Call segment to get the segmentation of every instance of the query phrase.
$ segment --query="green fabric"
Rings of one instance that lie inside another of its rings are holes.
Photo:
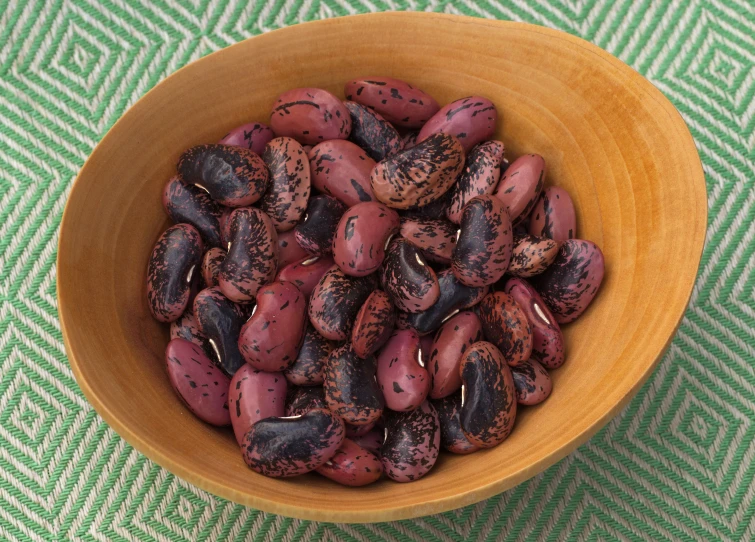
[[[185,0],[0,1],[0,451],[0,540],[228,541],[255,540],[612,540],[750,540],[754,538],[755,402],[755,268],[753,255],[755,224],[755,7],[751,0],[678,2],[667,0],[543,0],[533,1],[351,0],[233,1]],[[640,71],[670,98],[689,124],[705,167],[710,209],[708,240],[691,305],[663,363],[626,410],[585,446],[542,474],[502,495],[456,511],[410,521],[370,525],[340,525],[303,522],[247,509],[200,491],[145,459],[109,429],[86,402],[72,376],[64,352],[56,310],[55,267],[57,232],[68,188],[87,155],[118,117],[153,85],[184,64],[244,38],[299,21],[388,9],[428,10],[531,22],[561,29],[596,43]]]

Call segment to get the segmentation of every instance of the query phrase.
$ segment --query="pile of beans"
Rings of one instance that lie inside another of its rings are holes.
[[[401,80],[375,77],[350,81],[345,87],[346,102],[322,89],[300,88],[283,93],[273,105],[269,126],[255,122],[235,128],[219,142],[185,150],[163,192],[163,207],[174,223],[156,242],[148,267],[147,300],[154,318],[171,326],[165,357],[171,385],[190,411],[209,424],[232,427],[247,466],[267,476],[288,477],[313,471],[346,485],[362,486],[385,476],[397,482],[415,481],[431,471],[441,449],[463,455],[501,444],[513,430],[518,407],[542,403],[553,390],[549,372],[565,363],[565,348],[560,326],[576,320],[594,299],[605,272],[602,252],[593,242],[577,239],[576,215],[569,194],[562,188],[544,185],[546,167],[543,157],[530,153],[508,163],[503,142],[493,140],[498,114],[492,101],[475,95],[441,107],[431,96]]]

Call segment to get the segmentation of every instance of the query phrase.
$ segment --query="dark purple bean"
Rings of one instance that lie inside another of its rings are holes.
[[[170,339],[182,339],[187,340],[201,347],[209,359],[213,359],[215,355],[213,348],[208,339],[200,330],[196,319],[193,313],[190,305],[180,318],[171,323],[170,328]]]
[[[332,253],[333,239],[340,220],[347,209],[346,205],[334,197],[326,195],[319,195],[310,199],[304,220],[295,227],[295,234],[297,242],[309,253],[315,255],[326,255]]]
[[[494,447],[507,438],[513,428],[516,415],[516,398],[513,377],[504,357],[493,344],[486,342],[477,342],[468,349],[461,362],[462,390],[462,405],[460,415],[460,421],[462,429],[469,442],[482,448]]]
[[[200,330],[209,340],[215,352],[219,366],[227,375],[232,376],[245,362],[238,348],[238,338],[243,321],[241,313],[236,304],[226,298],[217,287],[203,290],[197,295],[193,305],[193,312]]]
[[[446,450],[452,453],[459,454],[469,454],[479,450],[479,447],[473,444],[467,439],[462,430],[460,421],[461,403],[461,393],[456,393],[437,400],[431,401],[438,413],[441,432],[441,446]]]
[[[559,250],[559,243],[550,238],[540,238],[529,234],[517,235],[515,233],[511,260],[507,272],[511,275],[519,277],[528,278],[542,273],[555,259]]]
[[[366,434],[373,430],[376,426],[377,422],[373,422],[365,425],[353,425],[345,422],[346,436],[348,438],[355,438]]]
[[[347,101],[343,103],[349,111],[352,123],[351,140],[365,150],[372,159],[378,162],[402,150],[402,141],[401,137],[395,128],[379,114],[372,110],[355,102]]]
[[[382,475],[383,469],[380,459],[370,452],[347,438],[335,454],[323,465],[316,470],[320,474],[343,485],[354,487],[361,487],[377,481]]]
[[[230,242],[230,232],[228,219],[235,208],[222,206],[222,211],[219,220],[222,247],[227,250],[228,245]]]
[[[450,204],[450,195],[447,191],[443,196],[425,205],[405,210],[400,210],[400,215],[405,218],[428,219],[444,219]]]
[[[361,436],[349,437],[352,441],[365,449],[370,451],[378,456],[380,456],[382,446],[384,439],[384,429],[373,429]]]
[[[382,414],[385,403],[384,399],[376,380],[376,360],[372,356],[362,359],[357,356],[350,344],[346,343],[332,352],[326,363],[324,375],[324,385],[325,397],[331,411],[352,425],[365,425],[376,421]]]
[[[324,274],[312,293],[310,300],[308,312],[311,323],[320,334],[327,339],[341,341],[347,340],[350,336],[355,319],[361,307],[372,292],[376,287],[376,278],[373,274],[365,277],[352,277],[345,274],[335,265]]]
[[[514,225],[521,223],[527,218],[537,202],[543,188],[545,173],[545,163],[542,156],[535,154],[529,154],[517,158],[506,170],[495,192],[495,196],[502,201]]]
[[[225,145],[244,147],[259,155],[262,154],[267,143],[275,137],[273,131],[265,124],[255,122],[241,125],[231,130],[219,143]]]
[[[427,400],[417,408],[409,412],[400,412],[386,411],[385,441],[381,449],[381,457],[385,473],[390,479],[399,482],[411,482],[419,479],[428,473],[434,465],[438,457],[440,445],[440,426],[437,410]]]
[[[223,262],[226,256],[226,251],[220,248],[214,247],[208,250],[204,255],[201,264],[201,275],[204,281],[206,287],[213,287],[218,286],[220,270]]]
[[[375,111],[392,124],[403,128],[418,129],[439,110],[439,105],[431,96],[419,89],[401,80],[384,77],[368,77],[352,80],[347,83],[344,90],[347,100],[352,100]]]
[[[482,326],[477,315],[470,311],[465,311],[459,313],[444,323],[436,333],[430,349],[430,355],[428,369],[431,379],[431,385],[430,398],[437,399],[450,395],[460,389],[461,385],[460,366],[462,358],[468,348],[475,343],[483,340]]]
[[[296,359],[293,364],[284,371],[286,379],[293,384],[300,386],[307,386],[322,385],[324,378],[324,367],[328,357],[338,343],[323,338],[312,326],[308,324],[303,341]]]
[[[402,218],[400,233],[408,242],[422,250],[428,260],[444,264],[450,264],[453,251],[456,245],[456,236],[458,232],[458,226],[444,219],[424,218],[408,218]]]
[[[294,418],[268,418],[255,423],[245,437],[242,446],[243,457],[248,466],[257,472],[272,477],[289,477],[303,474],[319,468],[334,455],[344,440],[344,426],[342,420],[326,410],[316,409]]]
[[[245,435],[257,421],[270,417],[281,417],[285,415],[285,409],[287,390],[287,383],[282,373],[276,372],[266,372],[255,369],[248,364],[244,364],[235,374],[230,383],[228,402],[234,434],[239,445],[243,444]]]
[[[408,150],[416,146],[417,140],[419,133],[418,131],[407,132],[402,139],[401,150],[403,151]]]
[[[382,286],[396,307],[400,310],[415,313],[427,310],[437,301],[440,295],[440,289],[437,276],[430,266],[426,263],[419,249],[403,238],[397,238],[390,243],[380,275]]]
[[[533,359],[530,359],[511,369],[515,387],[517,400],[519,404],[530,406],[542,403],[550,394],[552,390],[552,382],[548,373],[540,363]]]
[[[238,147],[214,144],[215,145],[200,145],[189,149],[181,155],[177,167],[179,176],[184,183],[191,185],[199,185],[206,190],[214,200],[223,205],[231,207],[241,207],[249,205],[259,200],[267,189],[269,177],[267,168],[260,157],[250,150]]]
[[[307,300],[322,277],[334,264],[333,258],[326,256],[308,256],[301,260],[290,264],[280,270],[275,280],[280,281],[290,282],[296,285]]]
[[[285,415],[288,417],[301,415],[314,409],[323,409],[328,410],[328,405],[325,400],[324,391],[321,386],[313,387],[295,387],[289,386],[289,392],[286,403]]]
[[[385,250],[388,239],[398,232],[400,225],[399,215],[393,210],[378,202],[364,202],[353,206],[341,217],[333,239],[333,251],[334,261],[345,274],[358,277],[369,275],[379,268],[385,256]]]
[[[352,330],[351,341],[353,349],[359,357],[365,358],[377,352],[389,338],[394,328],[395,316],[395,309],[388,296],[384,291],[376,290],[370,295],[362,306],[357,316]]]
[[[262,158],[270,173],[270,185],[258,204],[259,208],[267,214],[273,223],[277,231],[281,232],[291,230],[299,221],[305,212],[309,198],[310,190],[310,180],[309,161],[301,146],[296,140],[286,137],[279,137],[268,143],[263,154]]]
[[[497,120],[497,112],[494,104],[488,99],[478,96],[473,96],[457,100],[444,106],[425,123],[418,136],[418,141],[422,142],[435,134],[442,133],[454,136],[460,141],[465,151],[468,152],[477,144],[492,138],[494,134]]]
[[[341,140],[331,140],[316,145],[309,153],[311,177],[313,186],[322,193],[335,197],[349,207],[361,202],[374,201],[374,197],[370,183],[370,174],[375,165],[375,161],[368,156],[362,149],[352,142]]]
[[[326,90],[314,88],[299,88],[287,91],[280,95],[273,106],[270,122],[272,128],[276,135],[291,137],[303,144],[314,145],[326,140],[347,139],[351,130],[351,120],[348,110],[338,98]]]
[[[278,261],[278,269],[282,269],[291,263],[301,260],[309,256],[308,252],[300,246],[296,239],[296,235],[294,230],[289,230],[278,234],[277,239]]]
[[[199,233],[193,226],[186,224],[178,224],[167,229],[156,242],[149,261],[147,273],[147,297],[150,310],[154,318],[161,322],[172,322],[179,318],[188,306],[193,275],[198,274],[202,255],[202,241]]]
[[[377,358],[377,380],[384,397],[386,406],[394,411],[410,411],[418,407],[426,398],[429,392],[430,384],[430,379],[422,360],[420,346],[420,336],[413,330],[396,330],[380,351]]]
[[[174,223],[186,223],[195,227],[200,232],[205,248],[222,246],[219,220],[222,213],[222,207],[210,198],[207,192],[195,186],[185,185],[176,177],[172,177],[167,183],[164,189],[162,203],[166,213]]]
[[[533,208],[529,225],[529,233],[535,236],[550,238],[560,242],[576,238],[576,215],[572,201],[567,191],[559,187],[552,186],[545,189]]]
[[[504,144],[499,141],[487,141],[476,146],[470,151],[466,159],[465,166],[458,180],[450,190],[450,205],[447,211],[447,218],[456,225],[461,222],[462,210],[469,201],[476,196],[492,194],[500,180],[500,164],[504,154]]]
[[[532,350],[532,330],[524,311],[509,294],[502,292],[493,292],[485,297],[480,303],[478,313],[486,339],[495,345],[502,354],[509,365],[514,366],[530,358]]]

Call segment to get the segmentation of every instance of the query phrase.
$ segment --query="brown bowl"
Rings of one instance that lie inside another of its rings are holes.
[[[596,46],[564,33],[531,25],[424,13],[386,13],[342,18],[299,25],[255,37],[194,62],[163,81],[139,101],[109,131],[87,161],[73,187],[63,218],[57,263],[60,318],[71,365],[82,390],[104,420],[138,450],[178,476],[224,498],[262,510],[307,519],[350,522],[387,521],[436,513],[476,502],[508,489],[547,468],[583,443],[614,416],[642,385],[666,349],[685,310],[696,276],[706,228],[706,192],[702,169],[692,138],[680,115],[659,91],[632,69]],[[548,166],[547,183],[563,186],[571,193],[577,210],[579,237],[595,241],[604,251],[608,269],[600,295],[580,320],[564,328],[569,361],[553,374],[554,393],[542,406],[521,409],[513,435],[498,447],[469,456],[442,455],[431,474],[409,486],[385,481],[360,489],[342,487],[314,474],[283,480],[264,478],[245,467],[231,431],[213,428],[196,419],[175,396],[166,377],[163,354],[169,332],[150,317],[145,298],[145,271],[153,243],[169,223],[160,205],[161,187],[174,172],[178,154],[191,145],[219,140],[232,127],[252,120],[267,121],[276,94],[293,87],[322,87],[342,96],[344,83],[352,77],[381,74],[407,80],[432,94],[441,104],[475,93],[491,98],[500,110],[497,138],[504,140],[510,157],[533,152],[542,153]]]

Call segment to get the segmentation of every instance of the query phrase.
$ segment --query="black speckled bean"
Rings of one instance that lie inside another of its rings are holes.
[[[282,269],[291,263],[306,258],[309,254],[305,249],[300,246],[296,239],[295,230],[279,233],[277,237],[278,265],[278,269]]]
[[[386,241],[399,230],[400,224],[399,215],[393,210],[378,202],[364,202],[353,206],[341,217],[333,239],[333,253],[334,261],[345,274],[353,276],[365,276],[377,270],[380,266],[385,256]]]
[[[322,385],[324,378],[324,367],[328,357],[336,346],[336,342],[325,339],[310,325],[308,324],[302,344],[295,362],[284,371],[286,379],[293,384],[300,386],[309,386]]]
[[[200,331],[208,338],[214,350],[218,365],[227,375],[232,376],[245,362],[238,348],[238,339],[243,320],[241,313],[236,304],[226,298],[218,288],[209,288],[200,292],[194,300],[193,309]]]
[[[440,295],[440,288],[436,274],[426,262],[419,249],[403,238],[393,239],[389,246],[381,272],[381,281],[383,288],[399,310],[415,313],[427,310],[437,301]]]
[[[434,465],[439,454],[441,434],[438,413],[429,402],[425,401],[417,408],[409,412],[399,412],[387,411],[385,417],[386,426],[385,430],[386,436],[385,441],[381,449],[381,453],[385,474],[391,479],[398,482],[411,482],[419,479],[428,473]]]
[[[212,200],[205,191],[195,186],[183,184],[177,177],[173,177],[166,184],[163,193],[162,203],[166,213],[174,223],[186,223],[195,227],[201,235],[205,248],[222,246],[220,230],[220,217],[222,213],[222,207]]]
[[[439,105],[431,96],[419,89],[401,80],[384,77],[367,77],[349,81],[345,86],[344,92],[347,100],[352,100],[377,112],[394,125],[405,128],[418,129],[439,110]]]
[[[347,209],[346,205],[334,197],[326,195],[318,195],[310,199],[304,219],[301,223],[297,224],[294,230],[297,242],[309,253],[315,255],[326,255],[332,253],[333,239],[340,220]]]
[[[532,351],[532,331],[528,320],[523,310],[509,294],[499,291],[487,295],[480,303],[478,313],[485,337],[499,349],[509,365],[513,366],[529,359]]]
[[[326,90],[314,88],[297,88],[282,93],[275,102],[270,121],[271,127],[277,136],[292,137],[304,145],[315,145],[323,141],[348,138],[351,130],[351,120],[348,110],[338,98]]]
[[[241,125],[231,130],[224,138],[219,141],[220,144],[244,147],[261,156],[267,143],[275,137],[273,131],[265,124],[255,122]]]
[[[542,273],[555,259],[559,250],[559,243],[552,239],[535,237],[529,234],[519,235],[515,234],[511,260],[507,272],[511,275],[518,277],[528,278]]]
[[[343,341],[349,338],[356,317],[361,307],[377,285],[375,274],[364,277],[352,277],[344,274],[335,264],[331,269],[324,274],[315,288],[310,299],[308,312],[311,323],[322,336],[331,340]]]
[[[497,118],[497,112],[494,104],[486,98],[478,96],[472,96],[454,101],[441,108],[422,128],[418,136],[418,141],[422,142],[433,135],[439,133],[449,134],[458,138],[464,148],[465,152],[469,152],[478,143],[491,139],[494,135]]]
[[[256,422],[269,417],[281,417],[285,415],[285,407],[287,392],[287,381],[280,372],[265,372],[254,369],[248,364],[244,364],[235,374],[230,383],[228,402],[234,434],[239,445],[242,445],[246,434]]]
[[[533,359],[531,359],[511,368],[518,403],[523,405],[532,406],[543,402],[550,394],[552,390],[552,382],[548,373],[539,362]]]
[[[372,110],[355,102],[347,101],[343,103],[351,115],[352,127],[350,140],[360,146],[374,160],[378,162],[402,150],[402,141],[401,137],[395,128],[379,114]]]
[[[349,141],[341,140],[330,140],[316,145],[308,154],[310,161],[310,168],[313,186],[322,193],[330,195],[338,199],[350,207],[361,202],[371,201],[375,200],[370,183],[370,174],[375,165],[375,161],[371,158],[357,145]]]
[[[381,477],[383,470],[382,463],[376,455],[347,438],[331,459],[317,469],[318,473],[343,485],[354,487],[360,487],[375,482]]]
[[[533,208],[529,224],[529,233],[536,236],[550,238],[560,242],[575,238],[577,230],[576,215],[572,200],[567,191],[559,187],[552,186],[545,189]]]
[[[373,354],[384,345],[393,331],[395,319],[395,309],[388,296],[385,292],[376,289],[368,298],[362,306],[356,318],[351,337],[352,347],[359,357],[365,358]]]
[[[180,318],[171,323],[170,328],[170,339],[180,338],[191,342],[201,347],[207,356],[211,359],[215,359],[215,353],[208,339],[200,330],[196,319],[191,309],[193,307],[187,307],[187,309]]]
[[[296,140],[286,137],[279,137],[269,142],[265,148],[262,158],[269,171],[271,182],[267,190],[259,202],[259,208],[267,214],[278,232],[288,231],[293,228],[305,213],[310,193],[310,178],[309,161],[301,146]]]
[[[294,416],[301,415],[314,409],[323,409],[328,410],[328,405],[325,400],[324,391],[321,386],[309,387],[297,387],[289,386],[289,392],[286,399],[286,403],[285,416]]]
[[[377,380],[383,393],[387,407],[394,411],[409,411],[418,407],[427,397],[430,387],[430,379],[421,354],[419,335],[413,330],[396,330],[380,351],[377,358]]]
[[[458,232],[458,226],[444,219],[404,217],[401,221],[400,235],[421,250],[429,260],[444,264],[450,264],[453,251],[456,245],[456,236]]]
[[[214,287],[219,285],[219,279],[220,269],[224,260],[227,252],[221,248],[213,247],[204,254],[201,265],[201,275],[204,281],[205,287]]]
[[[460,224],[463,207],[475,196],[492,194],[500,180],[500,164],[504,154],[504,144],[499,141],[487,141],[476,146],[470,151],[466,159],[465,166],[458,180],[450,190],[450,203],[447,213],[447,217],[452,223]]]
[[[514,226],[526,220],[538,200],[543,187],[545,174],[545,162],[542,156],[535,154],[530,154],[518,157],[509,167],[508,164],[494,195],[501,200],[507,210]]]
[[[461,393],[456,393],[437,400],[431,401],[438,413],[441,431],[441,446],[446,450],[452,453],[459,454],[469,454],[479,450],[479,447],[473,444],[467,439],[462,430],[460,421],[461,401]]]
[[[334,265],[333,259],[329,256],[308,256],[301,260],[292,263],[281,269],[276,277],[276,281],[280,281],[291,282],[296,285],[303,294],[308,299],[317,284],[324,274],[328,270]]]
[[[324,385],[325,397],[331,411],[341,417],[347,422],[354,425],[363,425],[375,422],[382,414],[385,403],[376,379],[377,364],[375,358],[371,356],[364,359],[358,357],[349,342],[331,352],[326,363],[324,375]]]
[[[470,311],[464,311],[457,314],[445,322],[435,334],[429,352],[428,370],[431,377],[431,389],[430,396],[434,399],[445,397],[459,390],[461,386],[460,365],[463,355],[470,346],[483,339],[482,326],[477,315]]]

